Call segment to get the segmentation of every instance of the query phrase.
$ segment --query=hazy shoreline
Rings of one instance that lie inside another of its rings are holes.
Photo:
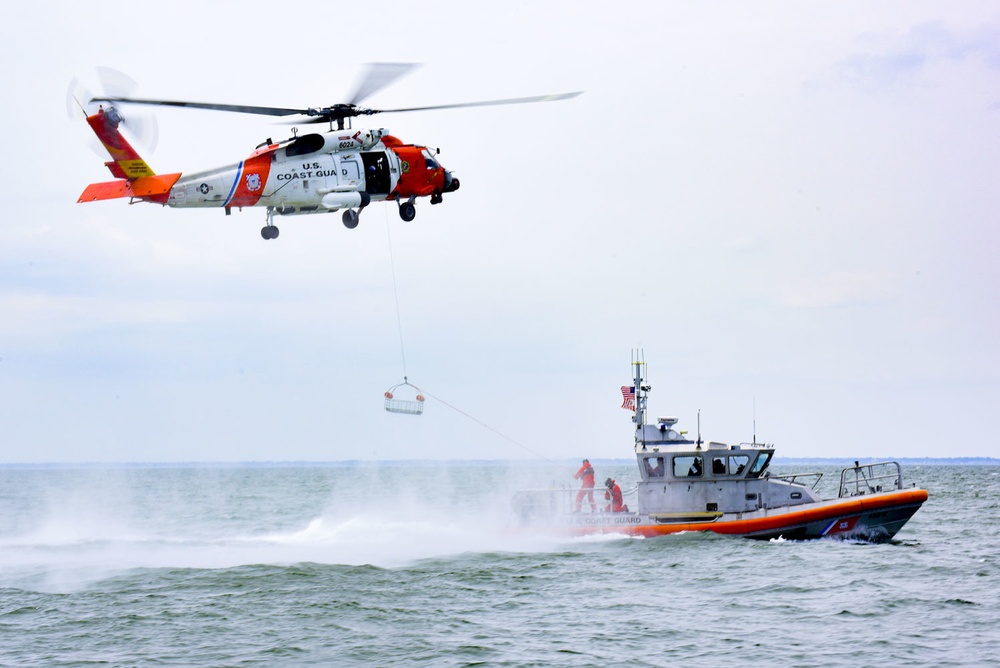
[[[24,462],[0,463],[0,469],[83,469],[106,468],[352,468],[396,466],[443,467],[465,466],[476,467],[570,465],[578,461],[574,459],[544,461],[525,459],[485,460],[353,460],[331,461],[274,461],[158,462]],[[823,457],[804,458],[775,456],[773,466],[819,465],[826,466],[849,466],[856,461],[867,463],[879,461],[896,461],[906,466],[1000,466],[1000,458],[974,457],[924,458],[875,457],[857,458]],[[607,466],[626,466],[634,464],[635,460],[630,458],[601,459],[591,458],[594,463]]]

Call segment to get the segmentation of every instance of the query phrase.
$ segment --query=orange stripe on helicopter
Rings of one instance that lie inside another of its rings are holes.
[[[264,188],[267,182],[270,170],[272,158],[271,152],[252,155],[243,162],[237,174],[237,178],[230,198],[223,205],[227,207],[234,207],[252,206],[256,204],[264,193]]]

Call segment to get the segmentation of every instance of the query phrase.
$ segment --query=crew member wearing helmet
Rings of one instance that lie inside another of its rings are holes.
[[[581,487],[576,497],[575,504],[575,512],[580,512],[583,499],[587,495],[592,514],[597,511],[597,506],[594,499],[594,491],[595,483],[594,470],[588,459],[583,459],[582,465],[573,477],[581,480]]]
[[[607,478],[605,482],[606,491],[605,494],[605,499],[612,502],[605,508],[605,512],[611,512],[616,513],[629,512],[628,506],[623,503],[623,498],[621,490],[617,483],[611,478]]]

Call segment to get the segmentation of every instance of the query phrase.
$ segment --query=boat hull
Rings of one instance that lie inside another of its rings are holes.
[[[636,513],[616,513],[574,514],[565,519],[565,527],[574,535],[616,533],[637,536],[652,537],[683,532],[702,531],[759,539],[783,538],[801,540],[828,537],[879,542],[889,541],[929,497],[924,489],[910,489],[856,497],[761,510],[745,513],[693,513],[685,515],[644,515]]]

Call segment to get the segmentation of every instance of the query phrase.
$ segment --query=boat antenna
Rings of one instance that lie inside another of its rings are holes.
[[[753,397],[753,444],[756,445],[756,426],[755,405],[755,397]]]
[[[632,354],[633,375],[634,409],[633,421],[636,426],[636,443],[645,449],[645,420],[647,393],[650,388],[643,384],[644,351],[640,349],[633,349]]]
[[[700,407],[697,413],[697,419],[698,435],[696,444],[700,447],[702,443],[701,431],[700,422]]]

